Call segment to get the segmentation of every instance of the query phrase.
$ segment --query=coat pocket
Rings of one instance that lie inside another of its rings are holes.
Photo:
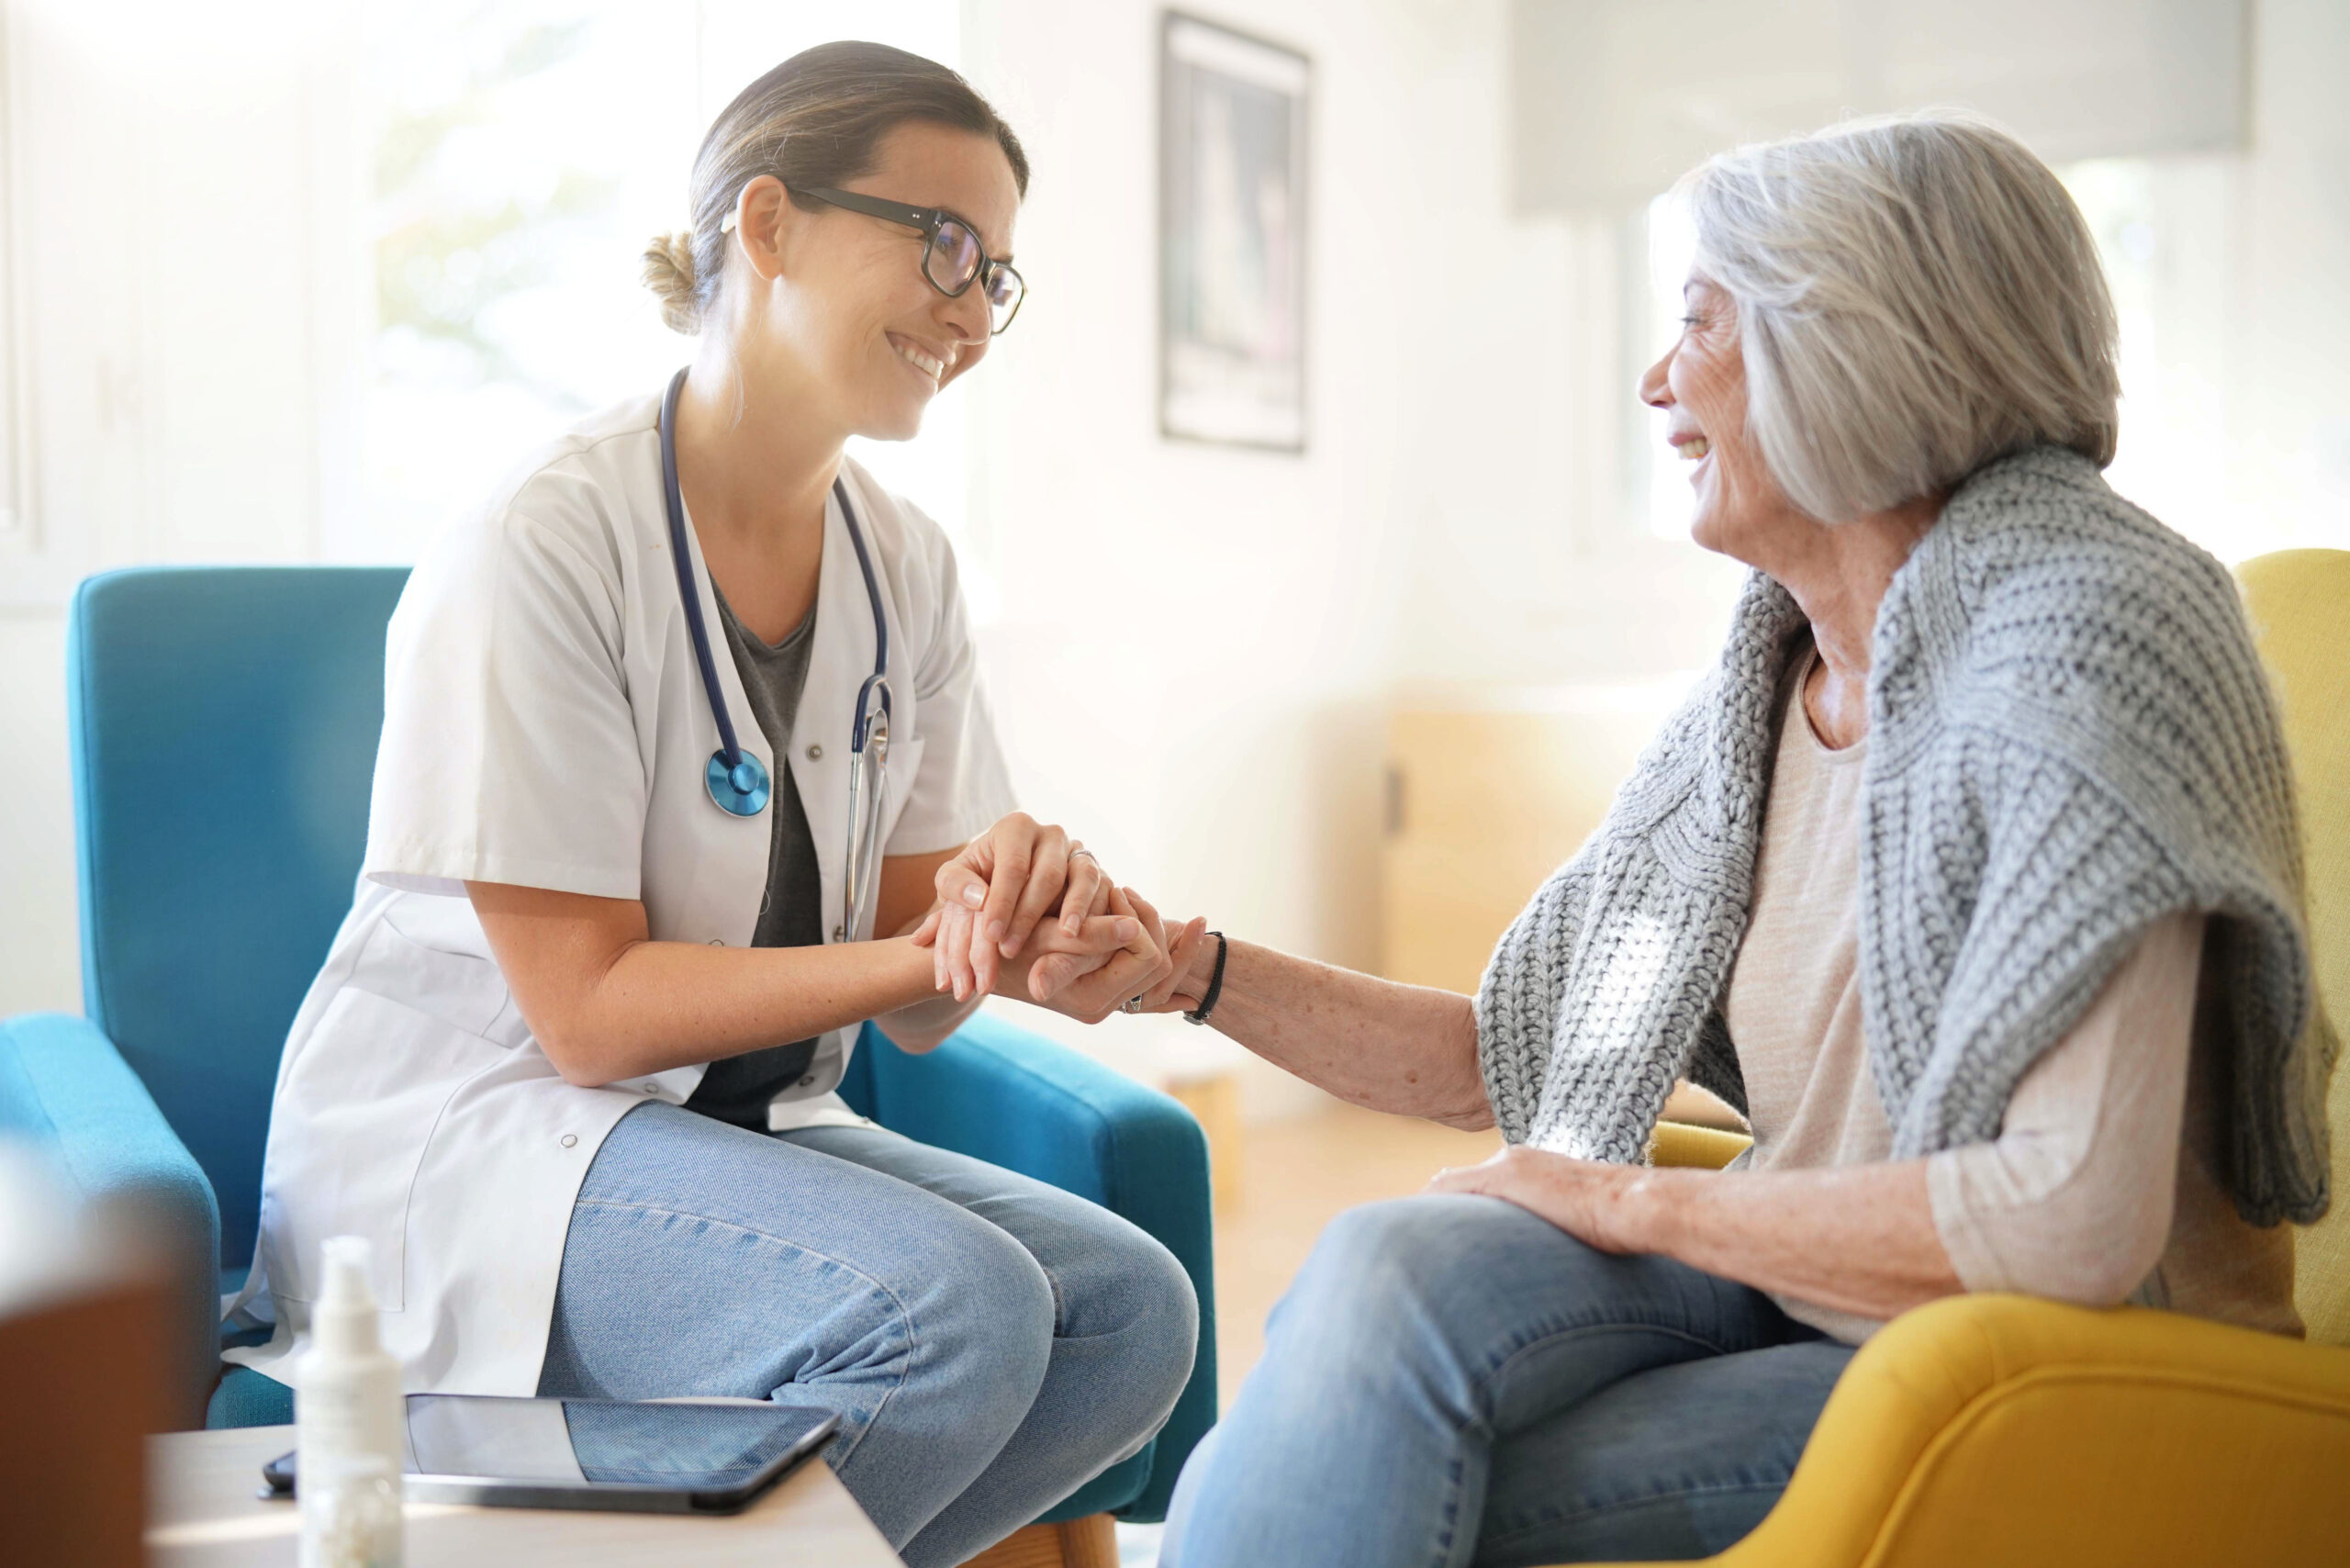
[[[372,1244],[375,1288],[384,1311],[400,1311],[405,1305],[405,1237],[410,1193],[426,1148],[453,1095],[468,1078],[509,1058],[509,1050],[410,1006],[370,991],[347,988],[337,993],[286,1074],[275,1105],[267,1196],[273,1220],[271,1282],[274,1293],[295,1302],[315,1300],[321,1242],[331,1235],[360,1235]]]
[[[502,1034],[498,1025],[513,1013],[510,992],[467,900],[411,894],[395,902],[369,935],[345,984],[418,1008],[464,1032],[494,1038]]]

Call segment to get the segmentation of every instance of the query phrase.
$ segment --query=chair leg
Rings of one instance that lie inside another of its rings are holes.
[[[1113,1521],[1108,1514],[1102,1513],[1056,1524],[1035,1524],[1025,1527],[966,1563],[964,1568],[1117,1568],[1117,1551]]]

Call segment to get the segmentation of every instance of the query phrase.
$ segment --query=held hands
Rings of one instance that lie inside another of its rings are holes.
[[[995,991],[1001,964],[1027,946],[1037,927],[1051,914],[1069,938],[1080,937],[1085,919],[1107,913],[1109,888],[1097,860],[1058,825],[1041,824],[1023,812],[1013,812],[973,841],[938,870],[934,883],[942,905],[915,935],[918,945],[935,945],[940,990],[951,980],[958,1001],[974,991]]]
[[[1138,1012],[1164,1007],[1183,971],[1158,912],[1132,890],[1113,886],[1107,890],[1107,914],[1084,918],[1078,936],[1069,936],[1058,920],[1039,924],[1024,947],[1001,963],[993,992],[1036,1002],[1088,1024],[1099,1023],[1115,1011]]]
[[[1178,982],[1190,971],[1205,926],[1200,919],[1169,930],[1153,907],[1132,890],[1113,886],[1093,857],[1062,830],[1015,812],[995,824],[936,873],[939,905],[914,933],[914,942],[933,948],[934,984],[961,1001],[984,991],[1044,1004],[1091,1024],[1115,1011],[1164,1011],[1178,1001]]]

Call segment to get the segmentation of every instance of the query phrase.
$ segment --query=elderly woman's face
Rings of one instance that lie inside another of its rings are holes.
[[[1746,421],[1747,388],[1735,307],[1728,294],[1701,274],[1693,274],[1685,286],[1683,332],[1671,348],[1640,379],[1638,394],[1645,403],[1667,414],[1665,439],[1691,467],[1695,503],[1691,536],[1705,548],[1752,562],[1756,539],[1800,515],[1770,475],[1760,452],[1748,439]]]

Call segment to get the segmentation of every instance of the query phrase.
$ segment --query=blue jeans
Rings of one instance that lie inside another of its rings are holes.
[[[1852,1349],[1789,1318],[1763,1294],[1662,1257],[1602,1254],[1517,1206],[1483,1196],[1429,1195],[1363,1206],[1334,1220],[1269,1322],[1266,1350],[1223,1422],[1192,1454],[1179,1483],[1162,1550],[1161,1568],[1280,1563],[1284,1568],[1442,1568],[1709,1556],[1746,1534],[1774,1506]]]
[[[568,1232],[540,1391],[543,1395],[636,1399],[694,1394],[764,1397],[838,1412],[844,1426],[826,1456],[844,1484],[912,1568],[957,1564],[1050,1508],[1107,1466],[1138,1450],[1164,1423],[1190,1373],[1197,1336],[1197,1303],[1182,1266],[1153,1238],[1102,1207],[1040,1182],[876,1128],[829,1127],[763,1136],[659,1103],[629,1113],[608,1137],[583,1182]]]

